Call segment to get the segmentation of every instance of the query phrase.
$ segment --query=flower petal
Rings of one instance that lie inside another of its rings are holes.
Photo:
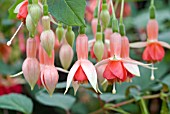
[[[156,70],[158,68],[153,68],[148,65],[152,65],[150,64],[145,64],[141,62],[136,61],[131,59],[122,59],[123,62],[128,63],[129,63],[142,66],[143,67],[150,69],[152,69]]]
[[[66,89],[64,93],[65,95],[66,93],[67,92],[70,85],[76,72],[80,65],[80,61],[78,59],[78,62],[77,60],[75,64],[74,64],[70,70],[70,71],[67,77]]]
[[[100,65],[109,64],[107,63],[111,60],[109,59],[105,59],[101,61],[96,64],[95,67],[99,67]]]
[[[95,68],[93,64],[88,60],[81,60],[81,65],[90,83],[96,92],[98,92],[97,89],[97,73]]]
[[[167,43],[162,41],[157,41],[164,47],[170,49],[170,44]]]
[[[24,3],[26,1],[22,1],[24,2],[19,3],[14,10],[14,13],[19,13],[20,6],[21,7]]]
[[[76,93],[79,87],[78,81],[72,81],[72,85],[74,90],[74,95],[76,95]]]
[[[88,42],[88,48],[90,49],[93,45],[96,40],[94,39],[90,40]]]
[[[141,48],[146,47],[147,43],[148,42],[137,42],[133,43],[130,43],[130,47],[133,48]]]
[[[140,72],[138,66],[138,65],[127,63],[123,63],[124,67],[132,74],[138,76],[140,76]]]

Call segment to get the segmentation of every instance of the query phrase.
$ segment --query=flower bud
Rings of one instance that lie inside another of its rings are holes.
[[[26,49],[27,57],[34,58],[36,58],[36,53],[37,49],[36,44],[36,40],[32,38],[28,38],[27,41],[27,48]]]
[[[55,35],[52,30],[47,30],[42,32],[40,37],[41,41],[41,44],[42,46],[49,56],[53,55],[52,54],[52,50],[54,49],[55,41]]]
[[[56,34],[59,40],[59,43],[61,41],[64,36],[64,27],[63,29],[62,24],[59,24],[56,30]]]
[[[42,19],[42,23],[44,30],[50,30],[50,17],[48,16],[43,16]]]
[[[91,21],[91,25],[94,38],[95,37],[97,29],[98,19],[97,18],[93,18],[92,23]]]
[[[75,38],[75,35],[73,31],[72,32],[72,27],[70,25],[68,28],[65,36],[68,43],[71,47],[73,47]]]
[[[29,13],[26,18],[26,26],[32,38],[33,37],[34,37],[35,32],[36,30],[36,26],[35,26],[31,17]]]
[[[51,97],[56,87],[56,85],[58,82],[58,80],[59,78],[57,69],[53,66],[46,66],[46,69],[44,70],[42,75],[41,76],[41,81],[43,85],[46,89],[50,95]]]
[[[94,49],[93,47],[94,51],[94,53],[97,58],[99,61],[103,59],[102,58],[104,53],[104,45],[102,39],[102,33],[97,32],[96,35],[96,41],[94,45]]]
[[[25,78],[27,82],[28,82],[31,87],[31,90],[33,90],[35,85],[37,82],[39,78],[40,70],[40,66],[38,60],[35,58],[26,58],[26,60],[24,62],[22,66],[22,70]]]
[[[69,44],[68,43],[64,43],[61,47],[60,49],[59,56],[61,63],[64,69],[68,69],[70,66],[73,59],[73,54],[74,56],[73,50]]]
[[[29,9],[29,13],[32,19],[34,24],[35,24],[35,27],[37,25],[42,13],[41,10],[40,6],[37,4],[32,4]]]
[[[108,10],[107,9],[107,4],[103,4],[102,6],[102,10],[100,16],[101,22],[102,20],[102,25],[104,29],[107,28],[108,24],[109,26],[110,19],[110,15]]]
[[[113,33],[111,28],[106,28],[104,32],[105,36],[106,37],[104,38],[109,40],[111,35],[113,34],[111,33]]]

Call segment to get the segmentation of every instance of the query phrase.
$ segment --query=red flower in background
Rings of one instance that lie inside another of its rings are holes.
[[[20,6],[17,16],[17,18],[22,21],[25,21],[26,18],[28,13],[28,9],[27,8],[28,4],[28,0],[23,1],[21,4],[20,2]]]

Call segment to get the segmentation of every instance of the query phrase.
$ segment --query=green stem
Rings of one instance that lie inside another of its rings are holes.
[[[32,0],[28,0],[28,3],[31,4],[32,4]]]
[[[98,24],[100,21],[100,0],[98,0]]]
[[[43,11],[44,16],[47,16],[48,14],[48,7],[47,0],[44,0]]]
[[[119,0],[116,0],[115,7],[115,12],[116,12],[119,2]]]
[[[113,19],[116,19],[115,10],[114,9],[113,2],[114,1],[110,0],[111,4],[112,12]]]
[[[80,26],[79,30],[79,34],[85,34],[85,27],[84,26]]]
[[[149,114],[149,113],[144,100],[142,97],[141,100],[139,102],[140,107],[142,112],[142,114]]]
[[[124,0],[122,0],[121,6],[120,19],[120,23],[123,24],[123,17],[124,5]]]
[[[154,5],[154,0],[151,0],[151,5]]]

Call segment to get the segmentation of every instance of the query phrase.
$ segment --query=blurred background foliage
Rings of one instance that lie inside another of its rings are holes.
[[[147,106],[147,108],[151,114],[166,114],[170,113],[169,91],[170,85],[170,50],[166,50],[166,55],[162,62],[155,64],[159,68],[155,72],[156,79],[153,81],[150,80],[150,70],[144,68],[140,68],[141,72],[141,78],[137,77],[133,78],[132,83],[124,83],[116,85],[117,91],[115,95],[111,94],[111,87],[108,88],[107,91],[100,95],[94,93],[88,85],[81,87],[78,91],[76,96],[73,95],[73,89],[71,89],[67,95],[63,95],[64,90],[66,85],[65,81],[66,81],[67,74],[59,72],[60,76],[59,82],[56,88],[56,91],[52,97],[51,97],[41,88],[36,87],[34,91],[30,91],[30,89],[23,79],[23,77],[11,78],[9,76],[10,74],[14,74],[21,71],[22,63],[25,58],[25,51],[23,46],[21,45],[25,40],[21,41],[18,34],[11,47],[6,46],[6,43],[14,33],[18,26],[20,22],[16,20],[12,20],[8,18],[8,8],[13,4],[15,0],[0,0],[0,9],[1,7],[0,20],[0,95],[2,95],[0,98],[0,114],[18,114],[22,113],[29,114],[31,113],[36,114],[67,114],[86,114],[90,113],[97,114],[103,113],[110,114],[117,113],[124,114],[144,114],[146,113],[141,111],[144,110]],[[127,0],[131,8],[130,15],[125,18],[125,23],[127,35],[130,41],[130,42],[141,41],[146,41],[146,25],[149,18],[149,12],[148,10],[150,2],[149,0]],[[157,9],[156,16],[159,23],[159,40],[164,41],[170,43],[170,0],[155,0],[155,5]],[[142,55],[143,49],[131,49],[131,58],[142,61]],[[89,36],[89,40],[93,38],[90,22],[87,21],[87,35]],[[24,37],[25,39],[29,36],[27,31],[24,27],[20,32],[24,33]],[[56,55],[56,65],[61,67],[57,50]],[[146,107],[143,104],[143,99],[145,99]],[[75,26],[74,30],[77,34],[77,29]],[[87,0],[87,5],[89,5],[89,0]],[[122,105],[121,103],[127,103],[126,105]],[[73,63],[76,59],[75,55]],[[13,92],[16,94],[8,94]],[[94,61],[89,57],[90,60]],[[75,45],[74,50],[75,52]]]

